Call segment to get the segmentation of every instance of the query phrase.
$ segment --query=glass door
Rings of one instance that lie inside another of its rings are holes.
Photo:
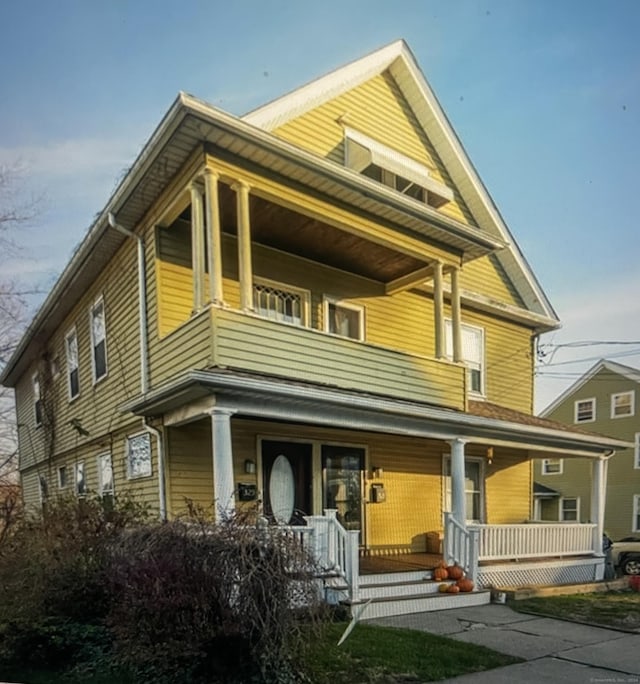
[[[350,446],[322,445],[323,501],[323,509],[336,509],[339,522],[348,530],[362,530],[362,511],[363,507],[362,484],[364,461],[364,449]]]

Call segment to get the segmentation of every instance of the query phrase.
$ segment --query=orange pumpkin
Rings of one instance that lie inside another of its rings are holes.
[[[441,583],[438,588],[438,590],[440,593],[444,593],[448,592],[450,584],[446,583]]]
[[[440,581],[448,578],[448,572],[446,568],[442,567],[437,567],[434,571],[434,578],[436,581]]]
[[[451,584],[448,589],[447,592],[448,593],[459,593],[460,591],[460,587],[457,586],[457,584]]]
[[[471,592],[474,587],[474,583],[471,579],[467,578],[461,578],[455,583],[459,588],[461,592]]]
[[[458,580],[464,578],[464,571],[459,565],[454,565],[447,568],[448,575],[451,579]]]

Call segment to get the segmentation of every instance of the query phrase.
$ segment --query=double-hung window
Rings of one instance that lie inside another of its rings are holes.
[[[595,421],[596,415],[596,398],[589,398],[585,399],[576,400],[574,404],[574,422],[577,423],[591,422]]]
[[[578,522],[580,518],[580,499],[577,497],[564,497],[560,499],[560,520],[567,522]]]
[[[58,485],[59,489],[65,489],[69,484],[68,480],[67,465],[63,465],[58,468]]]
[[[43,409],[41,395],[41,389],[39,376],[37,373],[32,376],[32,383],[34,414],[36,427],[42,425],[43,415]]]
[[[65,344],[67,367],[68,393],[70,401],[79,395],[79,366],[78,343],[77,334],[74,327],[67,335],[65,339]]]
[[[364,341],[364,309],[360,306],[344,302],[334,298],[326,297],[324,300],[324,331],[330,333],[356,340]]]
[[[94,382],[98,381],[107,375],[107,358],[106,335],[106,325],[104,301],[100,296],[91,307],[90,318],[90,323],[92,350],[92,365]]]
[[[629,417],[634,415],[635,408],[634,403],[635,396],[634,391],[629,391],[625,392],[617,393],[611,395],[611,418]]]
[[[86,495],[87,487],[86,489],[85,469],[84,462],[81,461],[75,464],[75,492],[77,496],[81,497]]]
[[[112,495],[114,491],[114,482],[111,452],[106,452],[98,455],[98,475],[99,493],[101,496]]]
[[[128,437],[126,441],[127,475],[129,479],[133,479],[150,476],[152,474],[151,445],[150,437],[148,433],[144,433]]]
[[[485,394],[484,329],[466,324],[461,324],[462,353],[464,363],[467,368],[467,380],[470,393],[481,396]],[[446,354],[449,359],[453,359],[453,329],[451,320],[445,320],[445,334]]]

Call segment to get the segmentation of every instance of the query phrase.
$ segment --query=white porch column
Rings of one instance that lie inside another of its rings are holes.
[[[206,224],[208,243],[207,261],[209,276],[209,297],[211,302],[218,304],[223,304],[222,256],[222,241],[220,219],[218,185],[219,174],[212,169],[208,168],[204,171],[206,203]]]
[[[592,461],[592,479],[591,502],[591,522],[596,524],[593,535],[593,548],[595,553],[602,554],[602,541],[604,530],[604,517],[606,498],[606,478],[608,466],[608,460],[604,457],[600,457]]]
[[[194,183],[191,187],[191,231],[192,253],[193,291],[193,312],[201,311],[204,301],[204,243],[203,220],[203,203],[201,191]]]
[[[211,411],[212,425],[213,469],[215,515],[216,521],[222,520],[235,512],[235,488],[233,466],[233,459],[231,435],[231,417],[234,412],[226,409],[215,408]]]
[[[451,448],[451,512],[455,520],[462,526],[466,527],[466,506],[465,483],[465,441],[461,439],[454,439],[449,441]]]
[[[435,354],[436,358],[444,358],[445,354],[445,337],[444,314],[443,283],[443,263],[437,260],[434,265],[434,316],[435,338]]]
[[[452,324],[453,362],[463,362],[462,340],[461,319],[460,289],[459,288],[459,267],[454,267],[451,272],[451,302]]]
[[[241,181],[233,185],[237,199],[237,219],[238,253],[241,309],[246,311],[253,310],[253,280],[251,246],[251,239],[249,194],[250,188],[247,183]]]

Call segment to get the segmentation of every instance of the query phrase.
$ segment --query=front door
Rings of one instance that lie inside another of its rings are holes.
[[[364,449],[350,446],[322,445],[323,497],[323,508],[336,509],[339,522],[348,530],[357,530],[362,531],[362,511],[363,507],[362,484],[364,461]]]
[[[262,457],[264,508],[265,515],[272,520],[281,524],[304,524],[303,516],[312,514],[312,445],[305,443],[262,440]]]

